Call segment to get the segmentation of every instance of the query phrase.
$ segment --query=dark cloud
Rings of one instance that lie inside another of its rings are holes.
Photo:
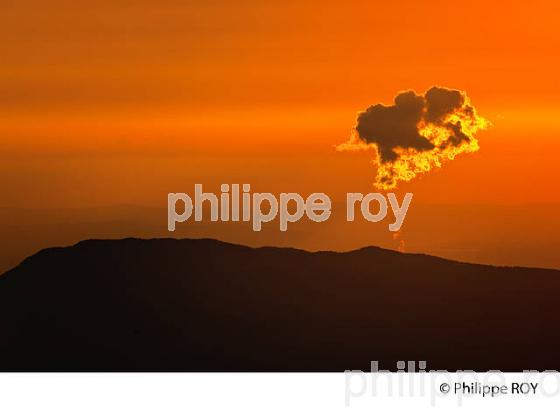
[[[360,113],[357,120],[356,130],[360,139],[367,143],[372,143],[377,146],[381,162],[393,162],[399,157],[394,148],[414,149],[418,151],[425,151],[435,149],[434,144],[420,134],[418,130],[418,123],[433,124],[447,128],[450,132],[450,136],[439,147],[444,148],[450,145],[459,145],[470,138],[463,133],[460,121],[456,119],[452,121],[448,120],[449,114],[461,109],[463,114],[469,116],[474,114],[473,108],[465,104],[465,95],[459,91],[438,87],[432,87],[423,95],[418,95],[413,91],[402,92],[395,97],[394,105],[388,106],[380,104],[371,106],[365,111]]]
[[[464,103],[464,96],[460,91],[447,89],[445,88],[433,87],[425,93],[425,105],[426,107],[425,120],[432,123],[440,124],[443,119],[449,114],[462,107]]]
[[[475,152],[480,148],[475,135],[478,131],[491,125],[489,121],[479,116],[467,97],[465,92],[441,87],[433,87],[423,94],[417,94],[413,91],[400,92],[395,98],[393,105],[388,106],[377,104],[360,113],[349,141],[338,146],[339,150],[374,150],[376,154],[372,162],[377,166],[374,187],[385,190],[394,189],[399,181],[410,181],[419,174],[428,172],[435,167],[440,167],[447,161],[454,160],[458,154]]]

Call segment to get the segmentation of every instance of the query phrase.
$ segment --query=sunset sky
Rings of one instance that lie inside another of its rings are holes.
[[[278,1],[98,1],[87,4],[73,1],[7,1],[2,4],[0,86],[0,173],[2,242],[10,243],[8,256],[2,255],[0,270],[38,249],[95,236],[166,235],[165,209],[152,230],[142,230],[143,216],[119,226],[122,212],[104,211],[105,218],[94,223],[88,210],[68,220],[62,209],[92,209],[131,206],[164,209],[168,192],[191,192],[195,182],[217,191],[220,183],[251,183],[254,190],[273,192],[327,192],[335,202],[344,200],[346,192],[373,192],[374,171],[368,153],[338,153],[334,147],[348,139],[358,112],[375,103],[391,104],[398,91],[413,89],[422,93],[435,84],[466,91],[479,113],[493,123],[493,128],[479,133],[480,152],[462,155],[440,169],[399,186],[399,192],[414,192],[410,225],[403,227],[407,250],[478,262],[560,267],[557,254],[560,200],[558,163],[560,120],[560,34],[558,30],[559,4],[548,0],[522,4],[482,1],[462,3],[395,1],[383,5],[372,2]],[[344,249],[369,244],[395,247],[391,237],[368,233],[367,228],[332,224],[327,237],[314,242],[313,236],[267,237],[266,244],[301,246],[316,249]],[[260,244],[258,240],[217,227],[195,234]],[[44,210],[30,215],[21,210]],[[35,242],[24,239],[37,233]]]

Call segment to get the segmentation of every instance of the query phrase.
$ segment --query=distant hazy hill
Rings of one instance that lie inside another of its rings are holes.
[[[348,369],[369,369],[371,360],[380,361],[381,368],[394,371],[398,360],[426,360],[429,369],[515,370],[530,369],[560,369],[558,317],[560,310],[560,272],[555,270],[495,267],[460,263],[423,255],[404,254],[372,247],[345,253],[321,252],[315,253],[283,248],[251,248],[210,240],[88,240],[71,247],[45,249],[0,277],[0,370],[74,370],[293,371],[342,371]]]

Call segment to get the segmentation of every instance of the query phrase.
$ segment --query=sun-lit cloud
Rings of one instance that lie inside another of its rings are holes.
[[[474,134],[490,125],[489,121],[478,115],[465,92],[439,87],[432,87],[423,96],[411,91],[400,92],[394,99],[394,105],[388,106],[380,104],[373,105],[358,114],[357,121],[349,141],[338,146],[337,150],[373,150],[375,154],[374,162],[378,168],[374,184],[378,189],[394,189],[399,181],[409,181],[421,173],[425,173],[462,153],[477,151],[480,147]]]

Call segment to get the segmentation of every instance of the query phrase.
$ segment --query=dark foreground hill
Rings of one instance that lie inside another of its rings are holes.
[[[495,267],[460,263],[423,255],[404,254],[372,247],[345,253],[321,252],[315,253],[283,248],[251,248],[209,240],[89,240],[67,248],[45,249],[0,277],[0,370],[77,371],[340,371],[348,369],[370,370],[370,361],[378,360],[382,369],[395,370],[398,360],[426,361],[428,369],[501,370],[560,369],[559,329],[560,299],[560,272],[555,270]]]

